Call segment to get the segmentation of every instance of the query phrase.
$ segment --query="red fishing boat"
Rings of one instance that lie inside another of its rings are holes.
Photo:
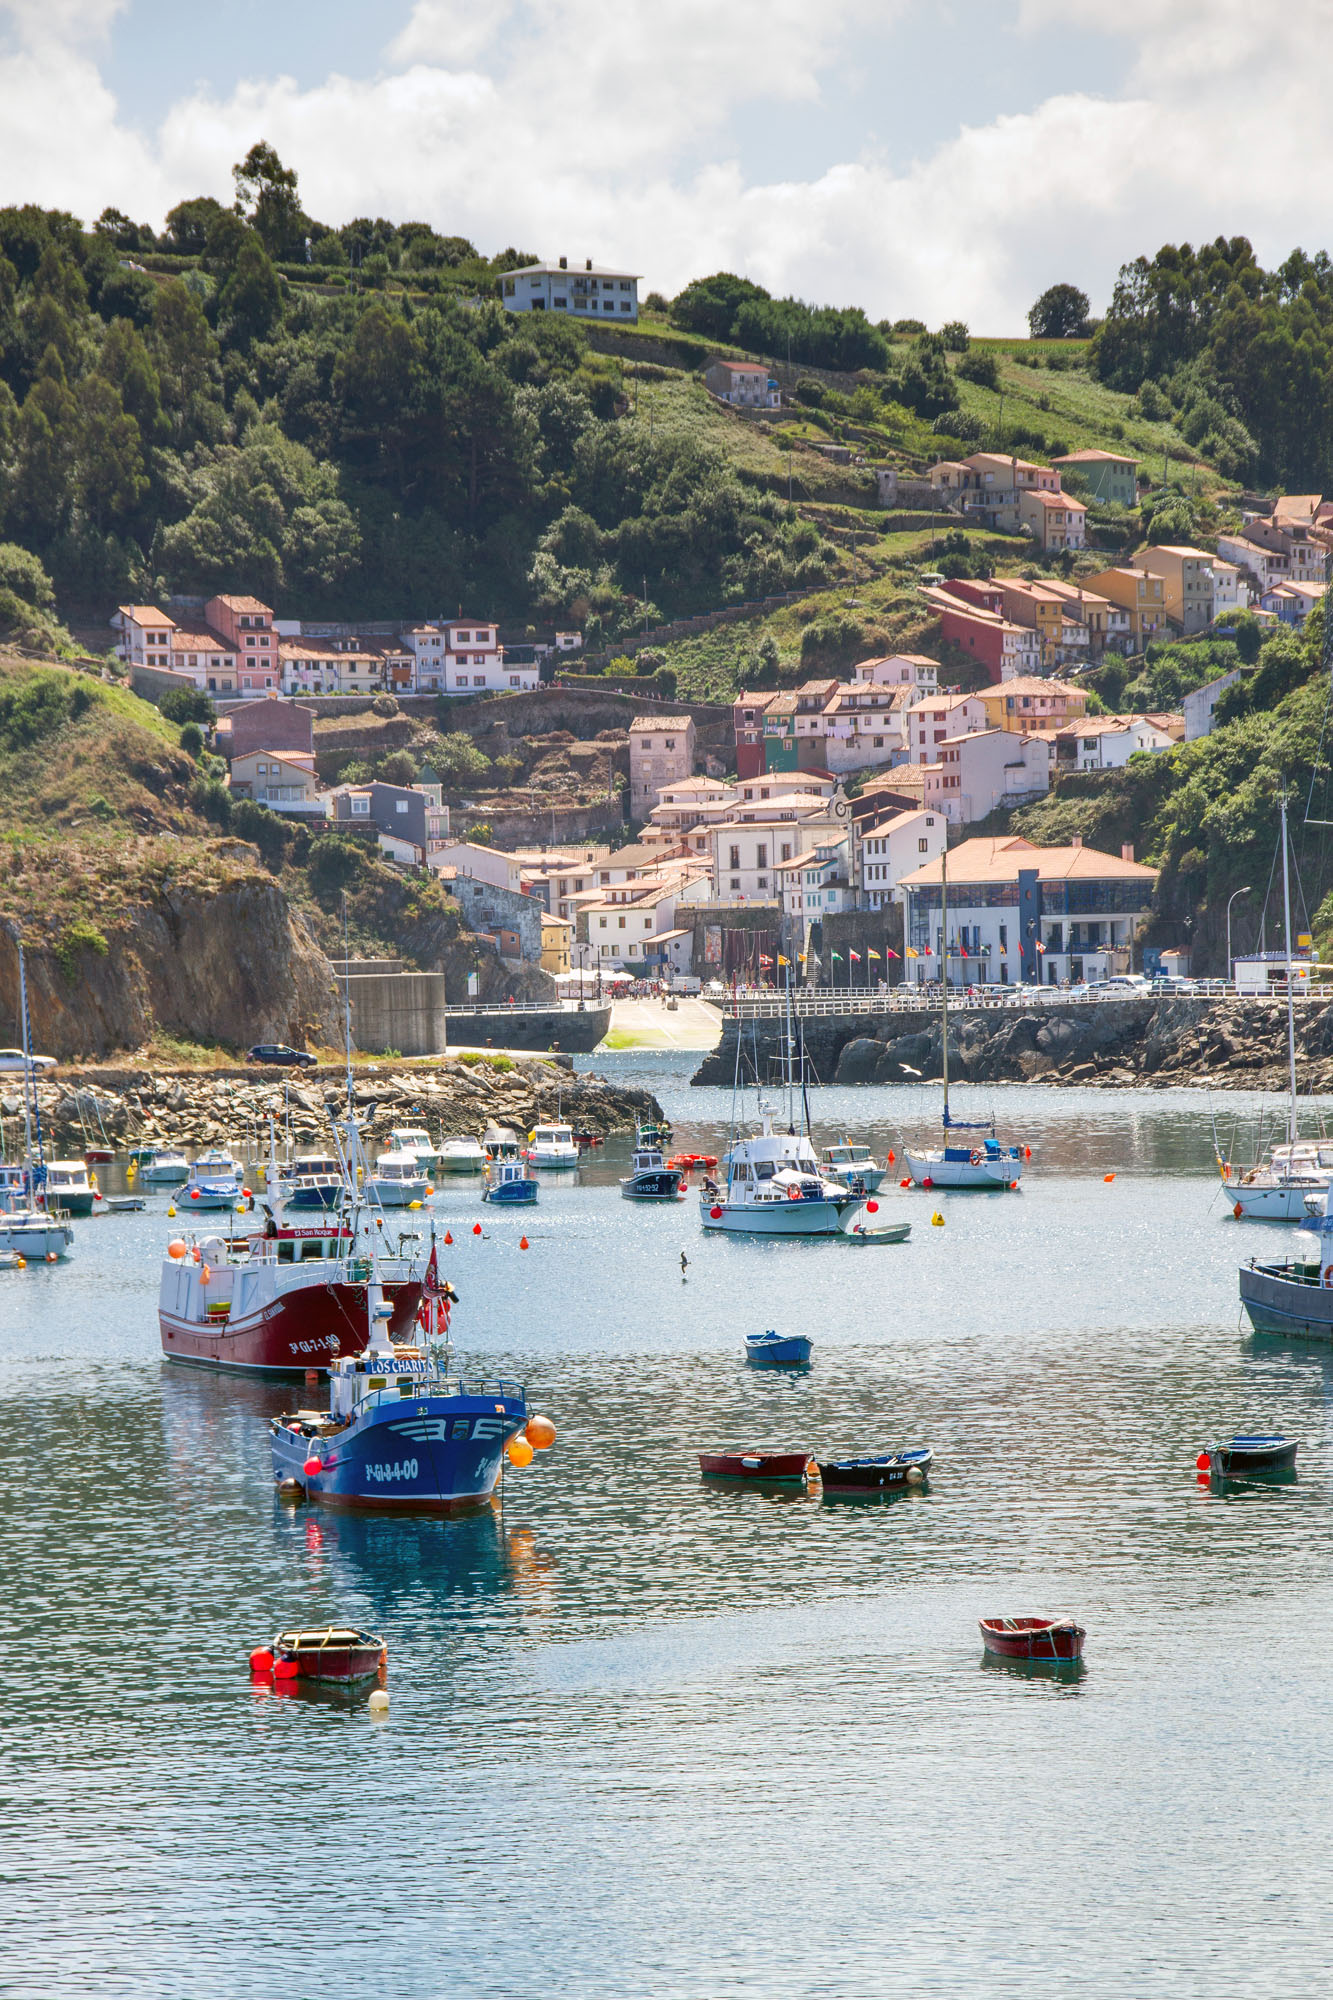
[[[1035,1617],[1001,1617],[978,1620],[986,1651],[1006,1658],[1028,1660],[1057,1660],[1070,1661],[1080,1659],[1086,1632],[1070,1617],[1055,1619]]]
[[[374,1262],[360,1251],[353,1230],[333,1216],[305,1225],[272,1224],[254,1235],[184,1234],[169,1243],[160,1274],[159,1317],[162,1352],[172,1361],[265,1374],[298,1374],[327,1366],[337,1356],[358,1354],[366,1343],[368,1292],[373,1276],[389,1309],[389,1335],[400,1342],[412,1339],[421,1298],[421,1274],[408,1256],[379,1255]]]
[[[316,1681],[346,1684],[384,1677],[387,1666],[387,1648],[382,1638],[353,1628],[328,1628],[321,1630],[278,1633],[272,1644],[272,1671],[276,1679],[295,1677]],[[255,1671],[266,1671],[261,1664]],[[254,1656],[262,1662],[262,1654]]]
[[[798,1484],[805,1480],[811,1460],[807,1449],[775,1451],[758,1448],[710,1452],[700,1452],[698,1456],[701,1474],[708,1477]]]

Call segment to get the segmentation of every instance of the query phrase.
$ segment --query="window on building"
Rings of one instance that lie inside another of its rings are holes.
[[[604,929],[607,927],[607,918],[603,916],[599,918],[599,928]]]
[[[626,919],[622,914],[618,919],[618,928],[622,930],[626,929]]]
[[[756,851],[756,868],[763,869],[767,867],[767,843],[758,843]]]
[[[730,880],[729,886],[732,891],[738,891],[740,887],[739,878],[733,877]]]
[[[738,845],[731,845],[729,849],[729,867],[732,869],[738,869],[740,865],[740,850]]]
[[[353,816],[369,816],[370,806],[369,799],[354,797],[350,801],[350,811]]]

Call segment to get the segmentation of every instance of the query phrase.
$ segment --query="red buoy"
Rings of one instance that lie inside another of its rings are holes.
[[[867,1212],[872,1213],[877,1213],[879,1205],[876,1200],[870,1199],[865,1204]]]
[[[895,1164],[896,1156],[894,1152],[891,1148],[887,1155],[887,1164],[890,1165]]]
[[[1201,1451],[1196,1458],[1196,1468],[1201,1471],[1206,1471],[1210,1470],[1210,1454],[1206,1451]]]
[[[723,1211],[720,1206],[714,1205],[709,1212],[711,1219],[717,1220],[722,1218]]]
[[[900,1187],[905,1188],[910,1187],[911,1183],[910,1178],[906,1177],[900,1180]]]
[[[519,1248],[526,1251],[529,1247],[529,1241],[526,1236],[520,1237]]]
[[[443,1240],[446,1246],[451,1246],[453,1243],[453,1239],[451,1233],[446,1231]]]
[[[304,1461],[303,1470],[308,1477],[318,1476],[323,1471],[323,1461],[317,1456],[313,1456]]]
[[[274,1654],[266,1647],[261,1647],[252,1651],[249,1658],[249,1664],[252,1673],[259,1675],[269,1674],[273,1671],[274,1663]]]
[[[927,1189],[932,1189],[934,1185],[933,1178],[928,1176],[923,1179],[922,1186]]]
[[[197,1189],[193,1189],[189,1191],[190,1193],[190,1199],[196,1202],[199,1198],[199,1192]]]
[[[475,1235],[482,1235],[482,1229],[479,1222],[473,1224],[472,1233]]]
[[[281,1658],[276,1661],[273,1672],[276,1680],[292,1680],[297,1678],[299,1670],[297,1661],[289,1658]]]
[[[1233,1216],[1237,1219],[1242,1219],[1244,1211],[1241,1202],[1235,1202],[1233,1209]]]

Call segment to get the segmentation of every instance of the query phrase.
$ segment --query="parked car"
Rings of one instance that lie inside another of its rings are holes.
[[[248,1051],[246,1060],[252,1063],[313,1068],[318,1066],[318,1060],[313,1054],[280,1044],[257,1044]]]
[[[57,1065],[57,1060],[47,1055],[33,1054],[25,1058],[22,1050],[10,1049],[0,1049],[0,1072],[16,1072],[23,1073],[26,1069],[34,1073],[54,1069]]]
[[[1197,990],[1197,982],[1189,977],[1178,975],[1158,974],[1150,981],[1150,990],[1155,994],[1191,994]]]
[[[1115,975],[1101,980],[1091,982],[1090,991],[1110,997],[1127,997],[1132,994],[1143,994],[1149,992],[1149,982],[1141,975]]]

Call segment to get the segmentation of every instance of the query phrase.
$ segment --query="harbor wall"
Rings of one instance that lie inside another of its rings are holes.
[[[949,1055],[951,1080],[1114,1086],[1205,1084],[1218,1089],[1285,1089],[1287,1073],[1285,1006],[1268,1000],[1208,999],[1183,996],[1115,1001],[1018,1003],[987,1007],[950,1002]],[[847,1085],[937,1081],[942,1074],[941,1014],[938,1003],[927,1008],[812,1016],[802,1022],[806,1052],[820,1082]],[[1297,1009],[1298,1085],[1305,1091],[1333,1090],[1333,1005],[1311,999]],[[756,1061],[761,1080],[778,1073],[786,1027],[781,1018],[741,1021],[746,1071]],[[728,1017],[718,1047],[707,1055],[692,1080],[699,1084],[730,1085],[735,1070],[738,1022]]]

